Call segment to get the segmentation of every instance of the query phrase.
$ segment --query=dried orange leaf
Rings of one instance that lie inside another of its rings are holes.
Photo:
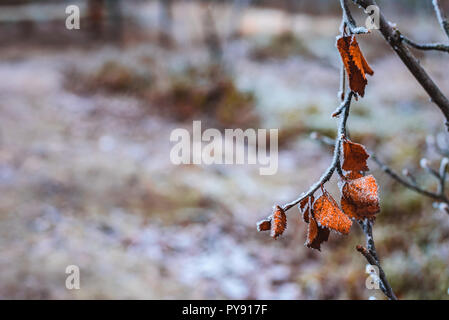
[[[271,229],[271,219],[264,219],[266,220],[262,220],[257,223],[257,228],[259,232],[262,231],[267,231]]]
[[[310,217],[310,212],[312,208],[312,203],[314,202],[314,198],[313,195],[311,196],[306,198],[301,201],[299,205],[299,209],[303,216],[303,220],[307,223],[309,223]]]
[[[319,227],[317,223],[313,217],[311,217],[310,222],[308,229],[308,232],[306,244],[307,247],[316,249],[320,251],[320,249],[321,243],[327,241],[329,237],[330,231],[329,229],[325,228]]]
[[[360,214],[360,209],[355,205],[348,200],[346,198],[342,197],[341,202],[341,207],[343,211],[346,215],[352,219],[358,220],[362,220],[366,218],[370,219],[371,220],[375,220],[376,217],[375,214]]]
[[[357,179],[363,177],[363,174],[358,171],[350,171],[346,174],[345,175],[345,179],[348,180],[352,180]]]
[[[307,240],[306,245],[307,245],[311,244],[318,234],[318,226],[314,218],[312,216],[312,220],[311,218],[310,221],[308,228]]]
[[[374,72],[368,64],[361,51],[355,36],[353,36],[350,44],[349,51],[357,68],[359,68],[366,79],[366,74],[372,75],[375,73]]]
[[[367,164],[367,160],[369,156],[364,146],[346,139],[343,139],[343,162],[342,169],[346,171],[368,171],[369,169]]]
[[[373,75],[374,73],[368,64],[361,51],[357,41],[354,35],[350,36],[340,37],[337,40],[337,47],[339,51],[349,79],[349,86],[351,90],[357,93],[363,98],[365,92],[365,88],[367,84],[366,74]]]
[[[355,205],[354,205],[345,198],[343,196],[341,199],[341,206],[342,210],[349,218],[358,220],[362,218],[357,214],[357,211]]]
[[[378,186],[375,179],[372,175],[367,176],[345,182],[342,189],[342,207],[344,212],[349,216],[356,219],[362,219],[366,217],[371,218],[380,211],[380,207],[378,193]]]
[[[342,212],[335,201],[329,193],[325,192],[314,202],[313,209],[314,216],[318,224],[318,226],[327,228],[332,229],[343,234],[348,234],[350,229],[352,225],[352,221]]]
[[[281,235],[282,235],[285,230],[287,226],[287,222],[286,215],[284,211],[280,206],[276,206],[275,211],[273,215],[271,226],[271,236],[276,239],[277,238]]]

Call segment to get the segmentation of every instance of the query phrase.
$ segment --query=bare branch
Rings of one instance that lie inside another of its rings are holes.
[[[441,9],[440,2],[439,0],[434,0],[432,1],[434,8],[435,12],[437,16],[438,21],[441,27],[448,37],[449,37],[449,22],[447,18]]]
[[[352,15],[348,7],[348,1],[346,0],[340,0],[340,4],[343,11],[343,16],[344,24],[342,24],[342,33],[344,33],[345,27],[346,26],[347,26],[351,34],[364,34],[369,33],[369,30],[364,27],[357,27],[356,24],[355,20]]]
[[[377,252],[375,246],[372,229],[373,222],[368,219],[365,219],[359,223],[365,235],[367,249],[361,246],[357,246],[358,251],[363,254],[370,264],[377,266],[379,270],[380,284],[381,289],[387,297],[391,300],[398,300],[394,293],[387,279],[382,267],[381,267]]]
[[[377,261],[379,261],[376,250],[374,240],[372,234],[372,222],[368,219],[364,219],[363,221],[359,221],[359,225],[360,225],[366,237],[366,242],[367,248],[369,252],[374,258]]]
[[[381,170],[382,170],[395,180],[400,183],[406,187],[419,193],[423,195],[438,201],[449,203],[449,199],[443,194],[436,193],[426,190],[419,186],[406,180],[380,160],[378,158],[374,153],[370,153],[372,160],[378,164]]]
[[[371,265],[375,265],[379,268],[380,285],[381,289],[386,296],[391,300],[398,300],[394,293],[387,279],[382,267],[381,267],[379,258],[376,250],[373,236],[372,227],[373,222],[368,219],[365,219],[359,223],[365,235],[367,249],[359,245],[357,246],[357,250],[364,256]]]
[[[402,42],[400,34],[387,20],[381,11],[379,19],[380,21],[379,30],[390,45],[427,93],[431,99],[440,109],[445,116],[447,129],[449,130],[449,100],[442,92],[420,64],[419,62],[406,46]],[[359,5],[365,9],[371,5],[376,5],[375,0],[352,0],[355,4]]]
[[[379,270],[379,273],[380,287],[383,293],[391,300],[398,300],[389,284],[384,271],[379,263],[366,248],[358,244],[356,248],[358,252],[359,252],[365,257],[369,264],[377,266]]]
[[[417,49],[422,50],[428,51],[432,50],[441,51],[449,53],[449,45],[444,44],[440,43],[423,44],[419,44],[411,40],[403,35],[401,35],[401,38],[403,42]]]

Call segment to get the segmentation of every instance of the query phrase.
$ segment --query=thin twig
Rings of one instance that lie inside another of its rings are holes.
[[[377,266],[379,273],[380,287],[383,293],[391,300],[398,300],[389,284],[384,271],[380,264],[372,255],[366,248],[358,244],[356,248],[358,252],[359,252],[365,257],[369,264]]]
[[[444,203],[449,204],[449,199],[444,193],[444,187],[447,176],[447,169],[449,166],[449,159],[445,158],[445,163],[442,162],[440,166],[440,171],[438,179],[439,183],[439,188],[438,192],[434,192],[426,190],[422,187],[418,186],[416,180],[413,175],[406,170],[404,174],[410,181],[407,180],[400,175],[378,158],[376,154],[370,150],[366,150],[370,155],[370,159],[372,159],[380,168],[383,171],[395,180],[406,187],[419,193],[425,196]],[[325,145],[329,146],[331,141],[334,141],[328,137],[313,133],[310,137],[319,141]]]
[[[441,9],[439,2],[439,0],[434,0],[432,1],[434,8],[435,12],[439,23],[442,29],[446,34],[449,38],[449,22],[447,18]]]
[[[386,173],[395,180],[400,183],[406,187],[432,199],[447,203],[449,203],[449,199],[446,195],[433,192],[426,190],[419,186],[406,180],[380,160],[378,158],[374,153],[370,153],[371,159],[379,165],[380,169]]]
[[[382,267],[381,267],[379,258],[376,250],[373,236],[372,227],[373,222],[369,219],[365,219],[359,223],[365,235],[367,249],[361,246],[357,246],[357,250],[363,254],[370,264],[377,266],[379,270],[380,284],[381,289],[388,298],[392,300],[398,300],[394,293],[387,279]]]
[[[360,225],[366,237],[366,242],[367,248],[370,253],[375,259],[377,261],[379,261],[376,250],[374,240],[372,234],[372,222],[368,219],[363,219],[365,220],[359,222]]]
[[[334,112],[333,111],[332,117],[338,117],[343,111],[347,109],[349,103],[350,105],[352,96],[351,97],[347,96],[346,98]],[[351,92],[350,91],[350,95],[352,95],[355,93]]]
[[[352,15],[349,9],[347,0],[340,0],[340,4],[343,12],[343,17],[345,24],[344,23],[343,28],[342,32],[344,32],[344,27],[347,26],[351,34],[364,34],[369,33],[369,30],[364,27],[357,27],[356,24],[355,20]]]
[[[380,11],[379,14],[379,22],[380,20],[379,30],[390,45],[427,93],[431,99],[440,109],[445,116],[447,129],[449,130],[449,99],[446,97],[420,64],[419,62],[406,46],[402,42],[400,35],[396,28],[391,25]],[[351,0],[356,4],[366,9],[369,5],[376,5],[375,0]]]
[[[423,44],[419,44],[411,40],[403,35],[401,35],[401,38],[403,42],[417,49],[422,50],[428,51],[432,50],[441,51],[449,53],[449,45],[444,44],[440,43]]]

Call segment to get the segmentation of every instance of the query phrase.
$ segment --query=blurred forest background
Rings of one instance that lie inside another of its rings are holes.
[[[365,239],[356,224],[349,236],[332,235],[319,252],[304,247],[306,226],[292,210],[286,235],[276,241],[256,232],[256,222],[270,213],[271,205],[292,200],[317,179],[330,162],[332,152],[309,138],[311,131],[333,136],[337,125],[330,116],[338,104],[339,58],[335,45],[342,15],[337,0],[195,1],[108,0],[102,1],[42,1],[0,0],[0,298],[53,299],[133,298],[140,299],[353,299],[384,298],[380,290],[366,289],[365,259],[354,250]],[[430,134],[446,140],[441,113],[377,32],[357,38],[376,75],[369,80],[365,97],[353,105],[349,125],[352,139],[369,147],[395,169],[407,168],[420,173],[419,161],[424,155],[434,162],[440,158],[426,143]],[[449,215],[433,208],[431,201],[393,182],[371,162],[370,166],[379,183],[382,209],[374,228],[377,249],[393,289],[400,299],[447,299],[449,295]],[[259,176],[258,166],[173,166],[169,159],[171,129],[182,127],[191,129],[192,120],[202,120],[204,128],[280,128],[279,172],[274,176]],[[377,1],[386,16],[416,41],[445,41],[428,1]],[[415,52],[445,94],[449,94],[448,54]],[[81,8],[81,30],[65,29],[65,7],[73,3]],[[65,289],[65,266],[75,264],[81,268],[81,290]],[[361,25],[366,19],[358,7],[351,8]],[[423,183],[434,189],[436,181],[424,179]]]

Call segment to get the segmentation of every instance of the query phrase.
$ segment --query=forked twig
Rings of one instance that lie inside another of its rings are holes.
[[[438,180],[438,187],[437,192],[428,190],[419,185],[415,177],[406,169],[403,170],[401,175],[386,164],[372,151],[368,149],[367,151],[370,155],[370,159],[374,161],[379,167],[383,171],[393,179],[407,188],[412,190],[422,195],[437,201],[437,202],[445,204],[449,206],[449,198],[445,193],[445,186],[447,178],[447,173],[449,166],[449,159],[445,157],[441,160],[439,170],[432,169],[427,162],[427,160],[421,161],[421,166],[428,172]],[[315,132],[311,134],[311,138],[318,141],[327,146],[331,145],[332,139],[326,136],[322,136]],[[449,214],[449,211],[444,210]]]
[[[377,266],[379,273],[380,287],[383,293],[391,300],[398,300],[387,280],[385,273],[380,264],[368,250],[364,247],[358,244],[356,248],[358,252],[359,252],[365,257],[369,264]]]
[[[405,43],[417,49],[422,50],[433,50],[447,52],[449,53],[449,45],[444,44],[442,43],[438,43],[420,44],[408,38],[401,34],[401,40]],[[441,9],[439,4],[439,0],[432,0],[436,16],[440,25],[443,30],[449,38],[449,24]]]
[[[370,264],[378,267],[379,272],[380,284],[380,288],[385,295],[391,300],[398,300],[392,289],[387,279],[384,271],[381,266],[375,246],[372,229],[373,222],[368,219],[365,219],[359,223],[365,235],[366,239],[366,244],[367,248],[359,245],[356,248],[367,260]]]
[[[385,17],[382,12],[379,12],[379,30],[390,45],[420,84],[428,94],[433,102],[437,105],[445,116],[447,129],[449,130],[449,100],[441,91],[416,58],[404,44],[402,41],[401,36],[397,29],[390,24]],[[376,5],[375,0],[351,0],[356,4],[365,9],[372,5]]]
[[[449,205],[449,199],[444,193],[444,186],[446,178],[446,174],[442,177],[438,177],[439,183],[439,192],[433,192],[425,189],[417,184],[416,180],[406,169],[404,172],[409,179],[408,181],[384,163],[377,157],[377,155],[371,152],[371,157],[374,162],[379,165],[380,169],[386,173],[395,180],[400,183],[406,187],[419,193],[425,196],[441,202],[448,203]]]
[[[432,50],[445,52],[449,53],[449,45],[444,44],[440,43],[420,44],[415,42],[401,34],[401,40],[405,43],[417,49],[421,50],[428,51]]]

